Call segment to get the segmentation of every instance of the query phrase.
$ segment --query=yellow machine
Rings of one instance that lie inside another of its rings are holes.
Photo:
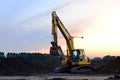
[[[74,46],[73,42],[73,38],[69,33],[68,31],[63,24],[60,19],[57,15],[55,11],[53,11],[52,14],[52,29],[53,41],[51,42],[52,46],[50,49],[50,54],[53,55],[58,56],[58,55],[62,56],[61,66],[55,69],[55,72],[75,72],[79,70],[85,68],[83,69],[89,68],[91,68],[87,66],[90,64],[90,60],[89,58],[85,56],[84,49],[75,49]],[[57,28],[59,29],[66,41],[67,45],[67,56],[65,57],[60,46],[58,46],[57,39]]]

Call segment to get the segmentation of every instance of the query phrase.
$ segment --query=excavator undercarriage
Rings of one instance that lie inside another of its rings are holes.
[[[83,65],[81,66],[77,65],[75,66],[70,66],[58,67],[53,71],[56,73],[86,73],[90,72],[94,70],[94,68],[89,66],[90,65]]]

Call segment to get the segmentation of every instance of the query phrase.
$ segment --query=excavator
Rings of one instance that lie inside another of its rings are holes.
[[[90,59],[87,57],[85,55],[84,49],[75,49],[74,47],[74,43],[73,38],[63,24],[58,16],[57,17],[56,11],[53,11],[52,14],[52,31],[53,41],[51,42],[52,46],[50,48],[50,55],[59,56],[63,57],[62,58],[61,62],[61,66],[54,69],[56,70],[53,70],[57,73],[62,73],[71,72],[69,73],[73,72],[77,72],[82,71],[80,72],[84,71],[83,72],[87,70],[87,71],[92,69],[89,65],[91,64]],[[62,47],[58,45],[58,41],[57,38],[58,40],[57,32],[57,28],[59,29],[63,36],[66,42],[67,46],[67,55],[65,56],[61,48]]]

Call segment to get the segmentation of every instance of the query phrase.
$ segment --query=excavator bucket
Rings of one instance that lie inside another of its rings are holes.
[[[58,47],[50,47],[50,55],[57,56],[62,56],[63,54],[62,50],[60,46],[56,46]]]

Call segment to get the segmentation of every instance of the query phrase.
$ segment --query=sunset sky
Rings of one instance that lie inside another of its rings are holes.
[[[50,42],[52,41],[51,30],[51,25],[52,27],[51,20],[51,15],[52,11],[56,11],[57,15],[58,15],[65,26],[73,37],[77,36],[81,36],[85,37],[83,39],[79,38],[74,38],[75,48],[81,48],[85,49],[86,56],[93,57],[97,56],[101,57],[107,55],[109,55],[120,56],[120,0],[0,0],[0,52],[6,52],[4,53],[11,52],[34,52],[49,53],[49,49],[51,45]],[[66,45],[65,41],[60,32],[58,32],[59,34],[59,45],[61,45],[64,52],[66,53]]]

